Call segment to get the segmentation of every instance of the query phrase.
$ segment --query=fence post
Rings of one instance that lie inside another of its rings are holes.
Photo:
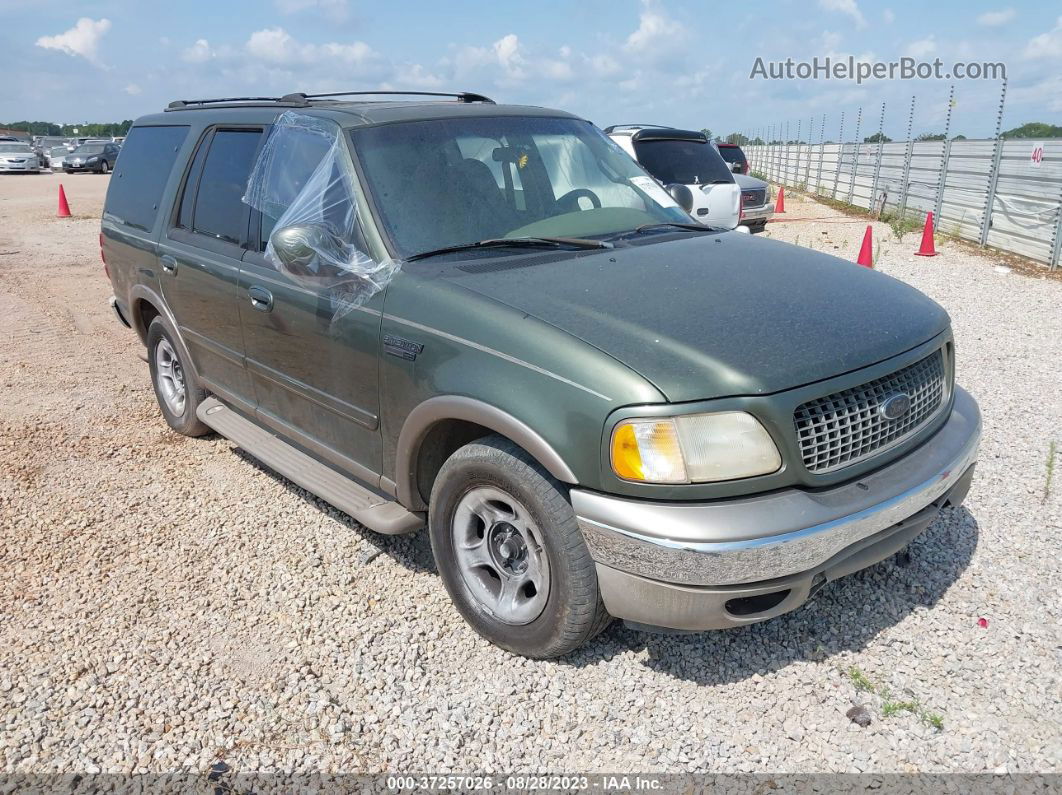
[[[1055,227],[1052,244],[1051,254],[1048,263],[1049,268],[1052,272],[1059,267],[1060,254],[1062,254],[1062,195],[1060,195]]]
[[[911,161],[913,153],[913,142],[912,138],[913,116],[915,105],[915,96],[912,95],[907,130],[907,146],[905,152],[905,158],[901,189],[901,196],[898,208],[898,215],[901,219],[905,217]]]
[[[839,142],[838,141],[839,148],[837,156],[837,160],[834,177],[833,187],[831,193],[831,199],[836,199],[839,175],[844,148],[844,111],[842,111],[840,119]]]
[[[808,145],[807,158],[805,164],[805,169],[804,180],[805,190],[810,192],[809,188],[810,170],[812,151],[813,117],[809,118],[808,137]]]
[[[799,187],[799,175],[801,155],[802,148],[800,143],[801,139],[802,119],[798,119],[797,133],[796,138],[796,156],[794,166],[794,172],[793,181],[795,186]]]
[[[1001,94],[997,117],[992,163],[986,195],[986,200],[982,218],[982,223],[979,243],[982,247],[986,245],[991,224],[991,218],[997,185],[1003,145],[1003,141],[1001,137],[1001,130],[1007,83],[1005,78],[1002,83]]]
[[[824,131],[826,120],[826,114],[823,114],[822,120],[820,126],[820,132],[819,155],[816,180],[816,195],[821,195],[821,184],[822,166],[824,150]]]
[[[785,121],[785,158],[784,165],[783,184],[788,185],[790,166],[790,121]]]
[[[854,192],[854,182],[858,166],[860,139],[860,135],[862,112],[862,107],[859,107],[857,114],[857,119],[855,135],[855,149],[853,155],[852,167],[851,171],[849,188],[847,198],[847,204],[852,205]]]
[[[875,165],[871,191],[869,211],[873,214],[875,206],[877,202],[877,194],[881,165],[883,154],[884,138],[883,129],[886,103],[882,102],[881,110],[879,120],[877,157]]]
[[[946,118],[942,156],[935,203],[934,208],[934,232],[939,225],[942,208],[943,196],[946,183],[946,176],[950,158],[951,142],[949,138],[952,112],[954,105],[954,84],[949,89],[948,105]]]

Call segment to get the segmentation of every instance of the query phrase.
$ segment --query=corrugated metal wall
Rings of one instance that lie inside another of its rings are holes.
[[[975,140],[847,144],[744,146],[753,170],[776,183],[805,190],[863,208],[921,216],[938,208],[937,231],[980,244],[987,218],[986,244],[1058,268],[1062,239],[1062,140]],[[1037,167],[1031,155],[1035,146],[1043,147],[1043,159]],[[998,168],[994,192],[990,195],[994,167]]]

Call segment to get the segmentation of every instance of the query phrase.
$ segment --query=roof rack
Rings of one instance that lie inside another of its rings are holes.
[[[452,97],[463,103],[484,103],[495,104],[493,100],[479,93],[467,92],[454,93],[422,91],[398,91],[382,90],[380,91],[356,91],[307,94],[299,92],[287,94],[280,97],[266,97],[262,96],[185,100],[177,100],[169,103],[165,110],[169,111],[214,105],[240,106],[245,105],[272,104],[284,106],[307,107],[314,100],[353,96],[367,96],[384,95]]]
[[[360,91],[317,93],[313,94],[297,93],[288,94],[281,98],[281,102],[305,102],[309,100],[353,96],[370,96],[379,95],[452,97],[463,103],[484,103],[495,104],[494,100],[481,94],[472,92],[456,92],[409,91],[389,90],[380,90],[378,91]]]

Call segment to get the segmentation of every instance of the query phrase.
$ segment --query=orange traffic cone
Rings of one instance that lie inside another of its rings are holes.
[[[59,188],[58,205],[57,217],[63,218],[68,217],[72,217],[63,186],[60,182]]]
[[[784,187],[780,186],[774,212],[777,213],[785,213],[784,204]]]
[[[857,264],[868,268],[873,268],[873,260],[872,227],[868,225],[864,236],[859,254],[856,261]]]
[[[926,218],[924,229],[919,250],[914,253],[918,256],[932,257],[938,254],[935,250],[933,230],[933,212],[928,212]]]

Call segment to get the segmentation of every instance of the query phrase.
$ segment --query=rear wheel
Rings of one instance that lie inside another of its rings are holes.
[[[196,411],[198,406],[206,397],[205,391],[199,384],[194,374],[182,357],[169,329],[161,317],[156,317],[149,326],[147,341],[149,365],[156,397],[167,424],[174,430],[184,435],[195,437],[210,433],[210,429],[197,418]]]
[[[600,598],[594,564],[583,540],[563,488],[522,449],[502,436],[490,436],[460,448],[442,467],[432,490],[429,512],[429,533],[441,578],[459,612],[477,632],[500,647],[534,659],[564,655],[597,635],[610,622]]]
[[[100,174],[105,174],[109,173],[109,167],[108,163],[104,159],[101,163],[99,171]]]

